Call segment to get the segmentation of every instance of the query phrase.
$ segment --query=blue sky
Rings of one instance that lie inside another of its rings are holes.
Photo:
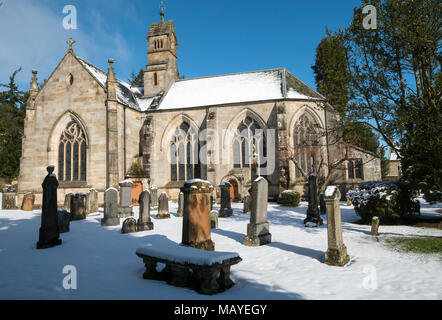
[[[167,20],[174,19],[178,42],[179,72],[189,78],[240,72],[279,67],[285,67],[305,82],[314,87],[314,75],[311,68],[315,58],[315,49],[324,35],[326,27],[335,30],[346,27],[351,20],[353,8],[360,5],[360,0],[342,0],[338,1],[322,0],[275,0],[271,1],[233,0],[212,1],[192,0],[165,0]],[[70,37],[77,41],[73,47],[76,54],[106,71],[108,57],[114,58],[117,77],[126,81],[132,72],[144,68],[147,61],[146,35],[151,23],[159,21],[159,0],[136,0],[132,1],[112,0],[0,0],[3,4],[0,8],[0,82],[7,82],[11,73],[19,67],[24,67],[17,80],[21,88],[28,91],[32,69],[38,69],[39,82],[48,77],[67,50],[66,40]],[[78,30],[64,30],[62,24],[64,16],[62,12],[64,5],[74,5],[77,10]]]

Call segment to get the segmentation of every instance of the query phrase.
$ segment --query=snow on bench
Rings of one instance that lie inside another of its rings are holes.
[[[225,252],[207,251],[168,242],[170,243],[162,243],[148,244],[136,250],[136,255],[143,259],[146,269],[143,275],[143,279],[163,280],[174,286],[184,287],[188,286],[192,287],[197,291],[204,294],[214,294],[225,290],[235,285],[230,278],[230,267],[242,261],[238,254],[233,252]],[[157,271],[157,263],[162,263],[167,266],[160,272]]]

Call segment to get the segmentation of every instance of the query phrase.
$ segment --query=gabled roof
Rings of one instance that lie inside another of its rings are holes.
[[[174,81],[165,95],[157,109],[161,110],[178,109],[247,102],[288,99],[311,100],[321,100],[325,98],[320,94],[285,70],[284,68],[241,73],[209,77]]]
[[[117,101],[122,104],[135,110],[140,111],[146,111],[155,97],[155,96],[151,98],[143,96],[142,88],[131,87],[129,84],[121,80],[117,79],[116,91],[117,97]],[[103,88],[107,88],[106,84],[107,80],[107,73],[98,68],[82,59],[77,56],[76,57],[80,62],[87,70],[99,83]]]

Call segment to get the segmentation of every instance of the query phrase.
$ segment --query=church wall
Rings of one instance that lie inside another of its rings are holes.
[[[125,132],[126,140],[126,177],[134,161],[135,162],[140,161],[141,165],[140,152],[140,129],[141,129],[144,116],[143,113],[141,113],[129,108],[126,108],[126,134]]]
[[[36,98],[35,105],[35,110],[28,110],[25,128],[25,133],[18,188],[21,199],[23,193],[30,192],[37,193],[36,201],[41,203],[41,198],[38,194],[42,192],[41,184],[47,173],[46,166],[50,164],[55,164],[55,173],[58,177],[57,142],[63,129],[56,126],[67,119],[67,112],[71,111],[82,123],[88,136],[87,161],[87,185],[73,188],[69,188],[60,183],[58,195],[58,202],[63,204],[65,192],[79,191],[86,192],[91,187],[104,192],[106,181],[106,152],[106,112],[105,103],[106,95],[103,89],[71,54],[67,54],[44,86]],[[69,85],[68,74],[73,74],[73,84]]]

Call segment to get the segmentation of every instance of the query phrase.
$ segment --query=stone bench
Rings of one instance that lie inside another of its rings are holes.
[[[237,253],[229,252],[206,251],[173,243],[148,245],[138,248],[136,252],[137,256],[143,259],[146,269],[143,275],[143,279],[163,280],[172,285],[180,287],[191,287],[199,293],[211,295],[224,291],[234,285],[233,281],[230,278],[230,267],[238,263],[242,260]],[[162,263],[167,266],[160,272],[157,271],[157,263]]]

